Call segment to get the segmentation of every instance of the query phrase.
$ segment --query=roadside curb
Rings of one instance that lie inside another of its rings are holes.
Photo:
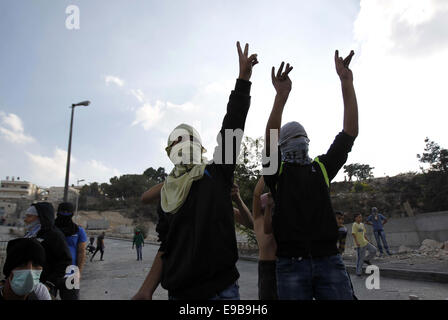
[[[448,272],[426,271],[419,270],[401,269],[394,269],[394,268],[378,266],[380,271],[380,276],[397,279],[420,281],[436,282],[441,283],[448,283]],[[249,256],[240,255],[239,258],[242,260],[254,262],[258,262],[258,258]],[[346,266],[347,271],[352,274],[356,274],[356,265],[348,264],[344,262]],[[363,270],[365,276],[365,266]]]
[[[443,283],[448,283],[448,273],[444,272],[430,271],[417,270],[403,269],[399,269],[387,267],[383,267],[379,265],[380,276],[398,279],[410,280],[417,281],[425,281]],[[349,273],[356,274],[356,266],[351,264],[346,264],[346,268]],[[365,274],[365,268],[363,268],[363,274]]]

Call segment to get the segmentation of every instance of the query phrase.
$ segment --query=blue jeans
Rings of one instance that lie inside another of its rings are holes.
[[[357,252],[357,259],[356,274],[361,276],[362,272],[362,268],[364,261],[368,261],[375,257],[376,253],[376,249],[372,244],[368,243],[366,246],[362,247],[358,247],[356,248]],[[366,256],[365,257],[366,252],[367,251],[370,253]]]
[[[236,282],[214,296],[208,299],[209,300],[240,300],[239,290],[239,286]],[[180,300],[175,297],[171,296],[169,296],[169,300]]]
[[[276,270],[278,295],[279,300],[311,300],[314,298],[317,300],[353,300],[353,293],[350,280],[340,254],[331,256],[319,258],[278,258]]]
[[[142,246],[136,246],[137,256],[137,260],[142,260]]]
[[[381,240],[387,253],[390,253],[388,245],[386,239],[384,230],[377,230],[373,232],[379,249],[380,253],[384,253],[383,252],[382,246],[380,241]]]

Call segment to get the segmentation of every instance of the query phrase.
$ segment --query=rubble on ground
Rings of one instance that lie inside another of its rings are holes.
[[[408,253],[412,251],[412,249],[410,249],[410,248],[403,245],[401,245],[398,250],[398,254]]]

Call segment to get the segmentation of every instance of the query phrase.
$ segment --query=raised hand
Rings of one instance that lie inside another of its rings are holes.
[[[282,62],[279,69],[278,70],[277,74],[275,76],[275,67],[272,67],[271,76],[273,85],[278,95],[282,95],[285,96],[289,95],[290,90],[291,92],[292,83],[288,75],[289,73],[293,68],[288,62],[286,65],[286,67],[284,72],[283,73],[284,62]]]
[[[244,53],[242,50],[239,41],[237,43],[237,47],[239,58],[239,79],[241,79],[249,81],[250,77],[251,77],[252,71],[253,66],[257,64],[258,62],[257,58],[257,54],[253,54],[248,57],[249,44],[248,46],[247,42],[244,49]]]
[[[350,54],[344,59],[341,57],[339,57],[339,53],[337,49],[335,52],[335,63],[336,71],[341,81],[353,81],[353,74],[351,70],[349,69],[349,65],[354,54],[354,50],[351,50]]]
[[[231,197],[233,201],[238,202],[238,200],[240,200],[239,186],[238,185],[234,183],[231,189]]]

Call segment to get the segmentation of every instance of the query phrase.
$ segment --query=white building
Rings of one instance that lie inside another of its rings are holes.
[[[38,199],[39,195],[43,190],[36,185],[30,182],[26,181],[21,181],[18,176],[16,180],[13,176],[10,180],[8,176],[5,180],[0,180],[0,201],[10,201],[26,199],[30,200],[34,200]]]
[[[64,187],[51,187],[47,189],[48,195],[46,195],[46,201],[53,203],[58,203],[63,202],[64,191]],[[75,204],[78,196],[79,196],[79,190],[78,190],[74,187],[68,187],[67,201],[72,203]]]

